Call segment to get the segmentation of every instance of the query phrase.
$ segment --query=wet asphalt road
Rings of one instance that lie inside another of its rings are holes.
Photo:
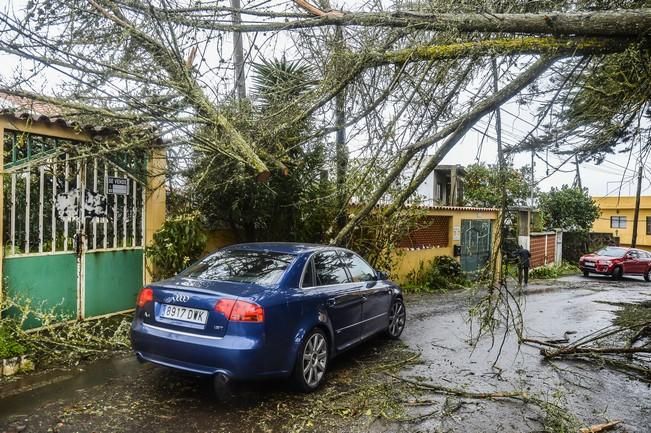
[[[589,425],[601,423],[607,420],[623,420],[626,428],[620,431],[646,433],[651,432],[651,390],[648,384],[597,364],[557,361],[552,363],[544,361],[537,348],[524,345],[518,346],[516,336],[508,334],[503,348],[498,357],[503,330],[496,332],[495,339],[483,338],[473,350],[468,341],[471,335],[466,321],[468,307],[460,308],[468,299],[461,294],[453,294],[436,299],[437,306],[428,306],[426,301],[412,304],[410,319],[419,323],[421,331],[411,327],[404,337],[411,347],[419,347],[426,362],[403,374],[410,376],[422,376],[438,384],[463,388],[474,391],[509,391],[522,390],[563,405]],[[630,278],[615,282],[609,278],[595,277],[564,277],[556,284],[531,285],[522,303],[526,337],[544,340],[563,338],[566,331],[577,332],[569,336],[570,341],[599,330],[610,324],[617,307],[603,302],[637,302],[651,299],[651,285],[640,278]],[[434,431],[532,432],[542,430],[532,408],[519,404],[497,404],[485,401],[475,401],[464,404],[450,417],[433,417],[403,430]]]
[[[333,388],[307,396],[294,394],[282,383],[246,384],[231,405],[216,401],[206,381],[148,365],[140,365],[128,354],[77,369],[32,376],[0,387],[0,432],[111,432],[152,431],[158,432],[203,431],[227,432],[332,431],[328,423],[298,423],[290,417],[292,405],[318,408],[331,394]],[[457,292],[443,295],[414,296],[408,299],[409,322],[402,339],[410,348],[421,352],[423,363],[403,369],[401,376],[415,380],[475,391],[503,391],[522,390],[565,406],[588,425],[621,418],[626,432],[651,432],[651,390],[647,384],[624,374],[593,364],[557,361],[552,364],[543,361],[537,349],[527,346],[518,346],[513,335],[508,333],[498,358],[503,329],[497,331],[495,340],[485,336],[474,348],[467,342],[471,336],[468,322],[469,294]],[[523,300],[526,335],[533,338],[561,338],[566,331],[576,331],[570,338],[577,338],[610,324],[616,307],[602,302],[633,302],[651,299],[651,284],[634,278],[616,282],[606,278],[566,277],[555,283],[532,284]],[[337,431],[412,432],[541,432],[544,415],[538,408],[519,403],[444,398],[436,395],[419,395],[414,398],[427,404],[413,405],[406,401],[406,417],[412,421],[389,421],[376,417],[366,419],[363,413],[356,418],[337,423]],[[379,338],[352,351],[333,363],[329,380],[346,383],[348,377],[355,377],[372,359],[390,348],[390,344]],[[337,418],[330,412],[324,416]]]

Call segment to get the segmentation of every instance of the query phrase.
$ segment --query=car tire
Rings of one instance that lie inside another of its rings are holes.
[[[615,279],[621,279],[623,276],[623,271],[622,267],[618,266],[614,268],[612,272],[612,277]]]
[[[406,321],[406,309],[403,300],[400,298],[396,298],[393,302],[389,311],[389,323],[388,327],[386,331],[387,336],[392,339],[398,339],[402,333],[404,329]]]
[[[644,278],[646,282],[651,281],[651,270],[647,270],[645,274],[644,273]]]
[[[589,273],[590,275],[589,271],[585,270],[583,272],[583,276],[585,277],[589,277]]]
[[[293,374],[293,382],[297,389],[302,392],[311,392],[315,390],[322,384],[328,364],[329,358],[329,345],[327,336],[321,329],[315,328],[305,337],[299,348]]]

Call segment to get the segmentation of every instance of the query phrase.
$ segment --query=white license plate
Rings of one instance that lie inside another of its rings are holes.
[[[161,317],[165,318],[178,320],[201,324],[206,324],[208,316],[208,312],[209,311],[174,305],[166,304],[162,304],[162,310]]]
[[[595,263],[591,262],[585,262],[584,265],[584,267],[595,267]]]

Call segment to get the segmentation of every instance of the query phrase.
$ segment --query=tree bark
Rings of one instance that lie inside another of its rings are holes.
[[[253,24],[246,24],[237,26],[218,23],[211,19],[198,19],[187,13],[177,13],[172,9],[157,9],[158,14],[164,13],[176,22],[187,25],[192,24],[201,28],[221,31],[260,32],[290,30],[329,26],[348,26],[402,28],[414,30],[496,33],[509,33],[534,35],[615,36],[633,37],[644,34],[651,29],[651,8],[638,9],[578,12],[524,13],[499,13],[495,14],[481,13],[422,13],[405,11],[387,12],[343,12],[337,13],[329,12],[317,17],[311,15],[291,21]],[[146,12],[147,8],[140,2],[131,0],[130,6]]]

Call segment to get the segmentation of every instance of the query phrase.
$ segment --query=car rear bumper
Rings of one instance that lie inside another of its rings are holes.
[[[135,320],[131,329],[131,336],[132,346],[139,360],[145,361],[167,367],[198,374],[208,375],[223,374],[232,379],[244,380],[287,375],[289,372],[270,369],[265,360],[265,350],[264,339],[259,339],[228,334],[223,337],[214,337],[194,335],[192,333],[169,329],[144,323],[140,320]]]

